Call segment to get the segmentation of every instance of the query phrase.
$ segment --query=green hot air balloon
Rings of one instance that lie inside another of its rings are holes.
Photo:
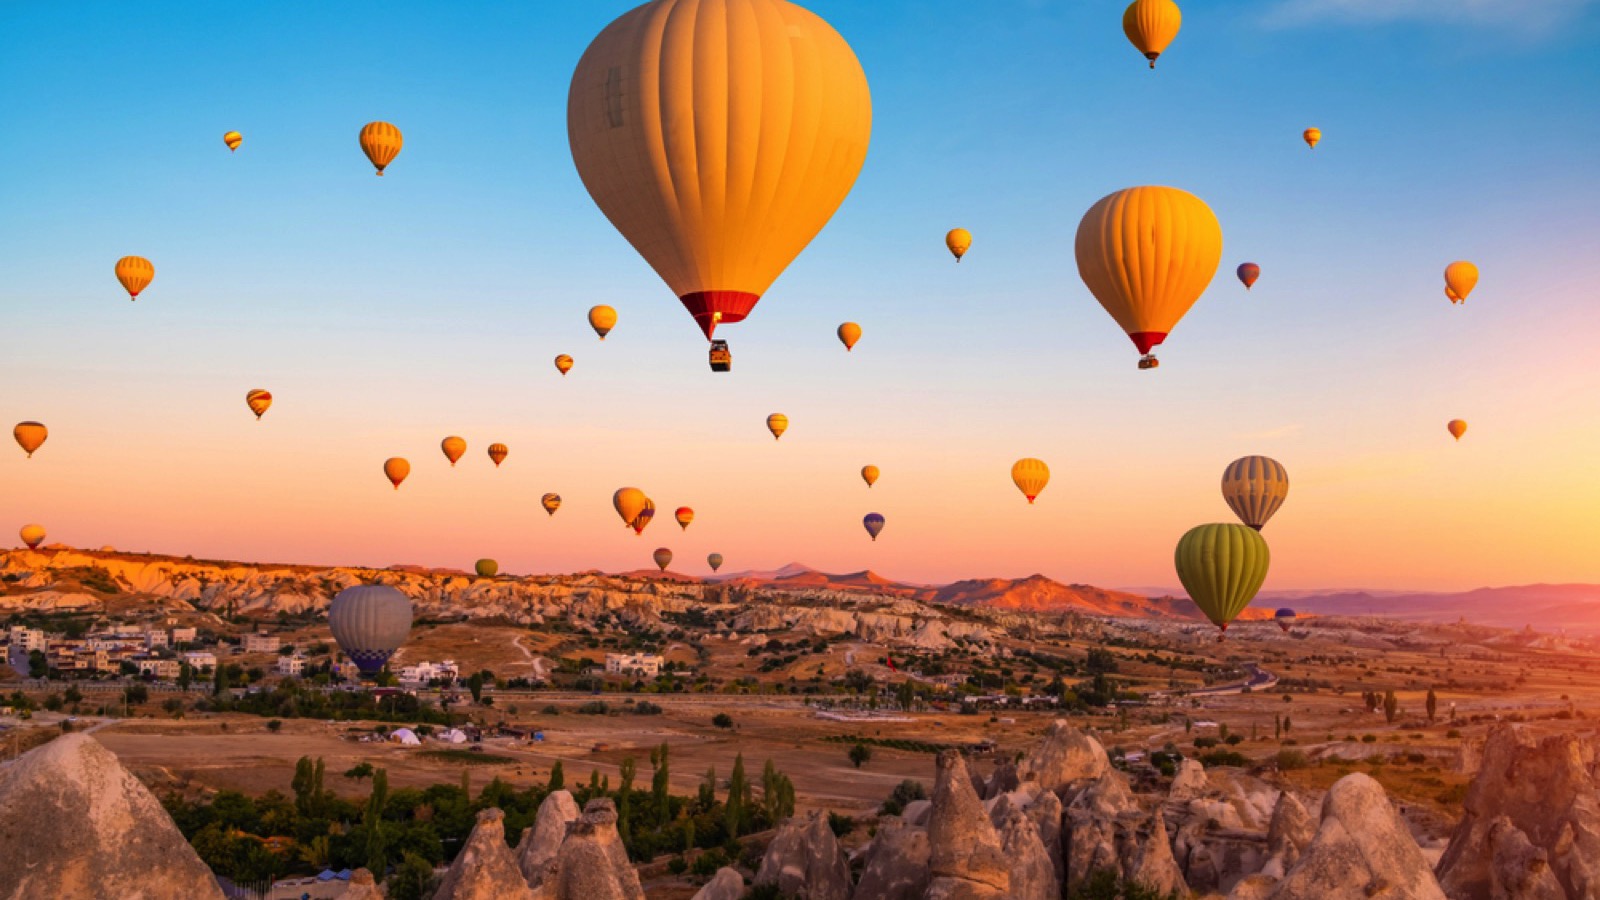
[[[332,600],[328,612],[330,630],[341,648],[356,664],[362,673],[371,674],[380,672],[393,652],[407,639],[412,621],[412,608],[409,599],[397,589],[384,585],[358,585],[341,590]]]
[[[707,558],[708,564],[714,573],[720,569],[724,561],[723,555],[719,553],[710,553]]]
[[[499,570],[497,561],[492,559],[484,558],[476,561],[475,566],[475,571],[480,577],[491,578],[497,575]]]
[[[1192,600],[1207,617],[1222,630],[1247,607],[1262,585],[1270,566],[1270,550],[1260,534],[1248,526],[1236,524],[1207,524],[1190,529],[1178,542],[1175,554],[1175,564],[1178,577]]]

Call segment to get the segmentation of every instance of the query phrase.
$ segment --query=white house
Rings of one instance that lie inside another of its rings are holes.
[[[439,663],[423,660],[414,665],[402,667],[397,676],[401,683],[414,685],[425,684],[436,679],[448,682],[459,679],[459,669],[455,660],[445,660]]]
[[[149,675],[161,679],[176,679],[180,673],[180,663],[174,659],[144,659],[136,661],[140,676]]]
[[[32,629],[21,626],[11,626],[9,633],[9,641],[11,646],[20,648],[27,653],[35,650],[44,651],[46,647],[46,641],[45,632],[40,629]]]
[[[171,642],[174,644],[181,644],[195,641],[197,637],[197,629],[194,627],[175,627],[171,629]]]
[[[247,653],[278,653],[280,645],[280,640],[278,636],[261,633],[246,634],[243,639],[243,650]]]
[[[276,670],[278,674],[293,677],[299,677],[303,675],[307,662],[304,656],[295,655],[291,656],[280,656],[276,663]]]
[[[215,654],[208,651],[193,651],[185,653],[183,659],[193,668],[197,670],[209,670],[216,668],[217,662]]]
[[[638,677],[653,677],[659,674],[663,663],[663,657],[655,654],[625,654],[607,653],[605,657],[605,673]]]
[[[170,646],[169,637],[167,633],[163,631],[152,630],[144,634],[146,648],[153,649]]]

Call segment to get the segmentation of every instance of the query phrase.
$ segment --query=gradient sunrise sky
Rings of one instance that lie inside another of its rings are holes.
[[[841,211],[744,323],[722,329],[736,356],[732,375],[712,375],[693,320],[591,203],[570,160],[564,123],[568,83],[579,54],[630,2],[302,4],[11,2],[0,2],[0,312],[0,420],[44,420],[52,436],[35,458],[0,452],[0,527],[42,522],[55,542],[250,561],[465,566],[486,555],[512,573],[645,568],[658,545],[679,554],[675,570],[702,574],[706,552],[724,553],[727,572],[801,562],[925,582],[1034,573],[1105,586],[1174,584],[1172,545],[1194,523],[1232,520],[1217,488],[1224,464],[1245,453],[1274,455],[1292,474],[1290,499],[1265,532],[1274,553],[1267,589],[1356,586],[1443,589],[1546,581],[1600,581],[1600,320],[1592,287],[1600,281],[1600,5],[1590,0],[1183,0],[1184,28],[1153,74],[1121,35],[1121,1],[810,0],[855,48],[873,88],[875,128],[867,166]],[[1071,246],[1079,216],[1102,195],[1135,184],[1173,184],[1205,198],[1224,225],[1223,269],[1149,371],[1077,278]],[[396,123],[407,143],[385,179],[374,178],[355,136],[372,119]],[[638,538],[615,518],[609,496],[623,484],[644,488],[663,514]],[[1046,459],[1054,480],[1032,508],[1009,483],[1009,465],[1021,455]],[[136,304],[118,288],[111,266],[127,253],[150,257],[158,276]],[[1465,307],[1444,300],[1441,269],[1457,258],[1476,260],[1484,276]],[[615,305],[621,324],[602,345],[583,318],[594,303]],[[976,235],[966,261],[953,264],[941,236],[958,224]],[[411,459],[412,477],[395,493],[379,469],[394,454]],[[243,404],[249,388],[269,388],[277,402],[259,425]],[[437,445],[449,433],[469,440],[468,457],[451,470]],[[833,336],[847,318],[866,332],[850,355]],[[1264,270],[1249,294],[1231,276],[1247,259]],[[869,510],[889,519],[876,544],[859,524]],[[792,421],[780,443],[763,426],[774,410]],[[499,471],[483,455],[494,440],[512,448]],[[684,503],[699,514],[685,534],[669,518]],[[537,504],[546,490],[566,499],[552,519]],[[1457,416],[1472,426],[1458,445],[1444,429]],[[856,474],[868,462],[884,473],[870,491]],[[577,359],[564,380],[550,362],[564,351]],[[1313,152],[1299,138],[1313,124],[1325,135]],[[245,135],[235,155],[220,140],[231,128]]]

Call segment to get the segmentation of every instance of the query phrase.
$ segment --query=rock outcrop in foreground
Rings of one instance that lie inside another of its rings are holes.
[[[157,800],[112,754],[87,734],[68,734],[32,751],[0,771],[0,899],[103,897],[125,900],[221,900],[224,896],[215,878],[193,850]]]
[[[503,812],[498,809],[485,809],[478,814],[476,824],[468,840],[452,864],[433,896],[434,900],[531,900],[532,895],[505,837]]]

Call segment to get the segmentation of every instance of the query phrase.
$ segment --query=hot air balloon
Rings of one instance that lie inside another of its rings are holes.
[[[945,240],[948,249],[959,263],[972,244],[972,235],[968,230],[961,228],[955,228],[947,233]]]
[[[846,322],[840,325],[837,330],[837,335],[848,351],[852,350],[854,345],[858,342],[862,334],[862,330],[858,323]]]
[[[1221,487],[1223,496],[1227,504],[1245,525],[1259,531],[1281,506],[1286,498],[1289,488],[1289,479],[1285,468],[1277,461],[1264,456],[1247,456],[1229,463],[1222,476]]]
[[[1466,421],[1459,419],[1453,419],[1447,423],[1447,428],[1450,433],[1458,442],[1467,430],[1468,425]]]
[[[36,549],[42,543],[46,536],[45,528],[37,524],[27,524],[20,529],[19,536],[29,549]]]
[[[358,585],[343,589],[331,601],[328,612],[329,628],[340,647],[356,664],[362,673],[373,674],[381,671],[392,654],[407,639],[412,621],[412,606],[406,595],[388,585]]]
[[[1452,304],[1457,304],[1463,301],[1460,296],[1456,294],[1454,290],[1447,285],[1444,289],[1445,296],[1449,299]]]
[[[409,462],[403,458],[390,458],[383,464],[384,475],[391,481],[396,491],[409,474],[410,470]]]
[[[449,436],[441,441],[441,449],[453,468],[459,459],[463,456],[467,448],[466,440],[458,436]]]
[[[710,553],[707,558],[707,563],[713,572],[719,570],[724,561],[722,554],[718,553]]]
[[[476,574],[481,577],[488,578],[495,577],[498,573],[499,569],[497,561],[489,558],[484,558],[476,561],[475,566]]]
[[[1306,129],[1303,133],[1303,138],[1308,147],[1313,149],[1320,141],[1322,134],[1320,129],[1314,127]]]
[[[573,359],[570,355],[562,354],[556,357],[554,363],[559,372],[564,376],[572,369],[574,364]]]
[[[781,438],[782,434],[788,429],[788,420],[785,414],[775,413],[768,416],[766,422],[768,428],[776,440]]]
[[[1295,610],[1288,608],[1278,608],[1274,615],[1274,619],[1282,631],[1287,632],[1290,630],[1297,617]]]
[[[392,124],[381,122],[371,122],[363,127],[359,135],[359,142],[363,151],[375,167],[377,176],[383,176],[385,169],[399,153],[404,142],[400,130]]]
[[[223,139],[225,144],[231,152],[236,151],[242,143],[242,134],[237,131],[229,131],[224,134]]]
[[[1156,60],[1178,34],[1181,24],[1181,9],[1171,0],[1136,0],[1126,8],[1123,18],[1123,25],[1126,36],[1135,47],[1149,62],[1150,69],[1154,69]]]
[[[270,407],[273,401],[271,393],[263,389],[253,389],[247,392],[246,399],[247,405],[258,421]]]
[[[1221,258],[1222,234],[1218,220],[1206,204],[1190,193],[1169,187],[1133,187],[1111,194],[1098,202],[1084,215],[1076,234],[1075,251],[1080,277],[1102,306],[1125,331],[1141,353],[1140,368],[1154,368],[1159,364],[1152,353],[1201,295],[1214,277]]]
[[[13,432],[15,440],[26,453],[28,458],[44,443],[48,436],[48,430],[44,424],[34,421],[24,421],[16,425]]]
[[[653,559],[661,571],[665,572],[673,557],[672,550],[665,548],[657,548],[653,554]]]
[[[1462,302],[1466,300],[1477,284],[1479,276],[1478,268],[1470,261],[1456,261],[1447,266],[1444,274],[1447,290],[1452,293]]]
[[[880,476],[880,471],[878,467],[873,465],[865,465],[861,471],[861,476],[869,488],[873,486]]]
[[[498,468],[508,455],[508,447],[502,443],[493,443],[488,448],[487,453],[489,457],[497,468]]]
[[[153,265],[149,260],[138,256],[125,256],[116,263],[114,270],[117,279],[129,294],[131,301],[136,300],[138,295],[152,282],[155,273]]]
[[[865,74],[846,41],[820,17],[785,0],[654,0],[623,14],[600,33],[581,57],[570,85],[568,112],[569,143],[580,177],[599,208],[680,299],[709,341],[719,323],[741,322],[776,278],[824,226],[850,190],[865,160],[871,131],[871,101]]]
[[[631,487],[625,487],[617,490],[613,497],[613,505],[618,514],[625,524],[631,527],[632,522],[644,508],[648,500],[645,494],[637,488]]]
[[[694,520],[695,514],[693,509],[685,506],[677,508],[675,512],[675,519],[685,532],[689,525]]]
[[[642,509],[632,518],[629,524],[635,531],[636,535],[640,535],[652,520],[655,513],[655,504],[647,498]]]
[[[1236,272],[1238,278],[1243,285],[1249,290],[1258,279],[1260,274],[1260,266],[1254,263],[1247,262],[1238,266]]]
[[[875,513],[868,513],[863,520],[863,525],[865,529],[869,534],[874,542],[883,529],[885,522],[885,518],[881,514]]]
[[[1034,458],[1024,458],[1018,460],[1011,469],[1011,476],[1014,483],[1031,504],[1047,485],[1050,476],[1048,466],[1041,460]]]
[[[588,320],[591,326],[602,341],[614,327],[617,321],[617,313],[615,309],[606,305],[598,305],[591,308],[588,314]]]
[[[1208,524],[1194,527],[1179,540],[1175,553],[1175,564],[1178,577],[1196,606],[1215,624],[1225,631],[1229,622],[1236,618],[1256,595],[1266,577],[1270,562],[1270,552],[1264,539],[1253,529],[1237,524]]]
[[[558,493],[546,493],[541,498],[541,505],[550,516],[553,516],[560,507],[562,501]]]

